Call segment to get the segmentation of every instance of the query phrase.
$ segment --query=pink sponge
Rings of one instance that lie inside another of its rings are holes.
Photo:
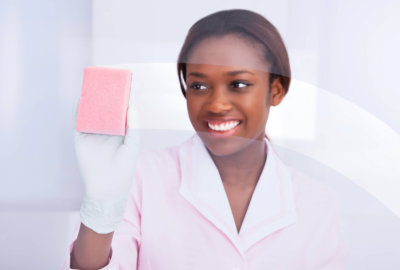
[[[83,82],[81,96],[79,103],[76,126],[76,130],[82,132],[125,136],[126,133],[127,117],[127,112],[129,101],[131,82],[131,70],[100,67],[87,67],[84,71]]]

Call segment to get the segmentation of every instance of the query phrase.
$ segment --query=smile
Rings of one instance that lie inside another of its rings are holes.
[[[238,120],[225,119],[224,121],[223,119],[217,120],[213,119],[209,119],[205,121],[205,125],[207,128],[208,133],[211,137],[220,138],[226,138],[234,135],[237,131],[241,125],[242,121]]]
[[[223,122],[215,122],[213,123],[207,122],[208,127],[213,130],[216,131],[225,132],[223,131],[228,131],[234,128],[238,125],[239,125],[240,121],[227,121]]]

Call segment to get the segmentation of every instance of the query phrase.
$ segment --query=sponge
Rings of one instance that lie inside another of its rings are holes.
[[[127,117],[127,113],[129,102],[131,83],[131,70],[102,67],[86,67],[84,72],[81,96],[79,102],[76,126],[76,130],[80,132],[105,134],[122,136],[126,135]]]

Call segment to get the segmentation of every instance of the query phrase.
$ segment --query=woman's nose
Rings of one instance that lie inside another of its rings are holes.
[[[224,89],[218,88],[212,90],[210,95],[209,97],[207,109],[211,112],[216,114],[231,110],[232,109],[232,105],[227,94]]]

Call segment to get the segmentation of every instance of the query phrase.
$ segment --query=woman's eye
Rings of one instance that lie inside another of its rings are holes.
[[[198,83],[192,83],[190,86],[191,89],[198,90],[206,90],[207,88],[204,84]]]
[[[232,86],[235,88],[242,88],[250,86],[250,84],[248,83],[243,82],[239,81],[236,81],[232,83]]]

